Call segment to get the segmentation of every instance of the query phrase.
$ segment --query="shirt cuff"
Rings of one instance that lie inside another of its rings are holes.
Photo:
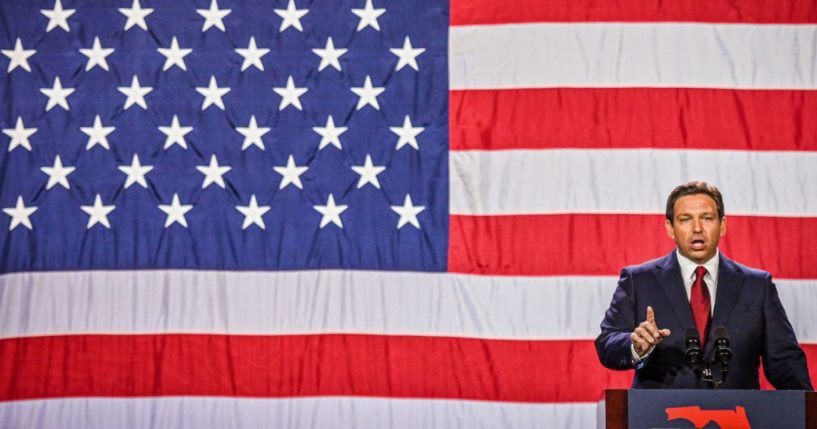
[[[630,349],[631,349],[632,361],[633,364],[636,369],[640,369],[646,362],[646,360],[656,347],[652,345],[648,350],[643,356],[639,356],[635,349],[632,343]]]

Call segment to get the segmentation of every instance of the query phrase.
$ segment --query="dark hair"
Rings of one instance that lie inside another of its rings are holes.
[[[675,188],[670,194],[667,201],[665,217],[672,223],[674,219],[674,205],[678,199],[684,196],[699,194],[707,195],[715,201],[717,208],[719,219],[723,219],[725,215],[724,203],[721,192],[714,186],[701,181],[693,181],[681,185]]]

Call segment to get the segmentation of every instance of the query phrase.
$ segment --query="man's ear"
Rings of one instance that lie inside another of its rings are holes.
[[[675,240],[673,226],[671,221],[667,219],[666,218],[665,223],[665,224],[667,235],[670,238],[674,241]]]
[[[720,237],[721,237],[725,236],[727,229],[727,218],[724,216],[721,220],[720,233]]]

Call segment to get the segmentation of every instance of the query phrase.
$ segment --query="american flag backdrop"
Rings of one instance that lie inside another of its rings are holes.
[[[770,270],[817,380],[817,4],[812,0],[661,1],[477,0],[0,0],[0,428],[284,427],[311,428],[596,427],[596,404],[606,387],[628,387],[631,373],[606,371],[599,365],[592,342],[615,287],[619,268],[669,253],[662,216],[665,197],[674,186],[693,179],[710,181],[724,191],[729,228],[720,250],[744,264]]]

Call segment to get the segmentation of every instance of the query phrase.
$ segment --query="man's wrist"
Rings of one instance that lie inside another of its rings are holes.
[[[652,346],[642,355],[640,355],[636,352],[634,344],[631,343],[631,348],[632,362],[634,366],[645,361],[652,352],[656,346]]]

